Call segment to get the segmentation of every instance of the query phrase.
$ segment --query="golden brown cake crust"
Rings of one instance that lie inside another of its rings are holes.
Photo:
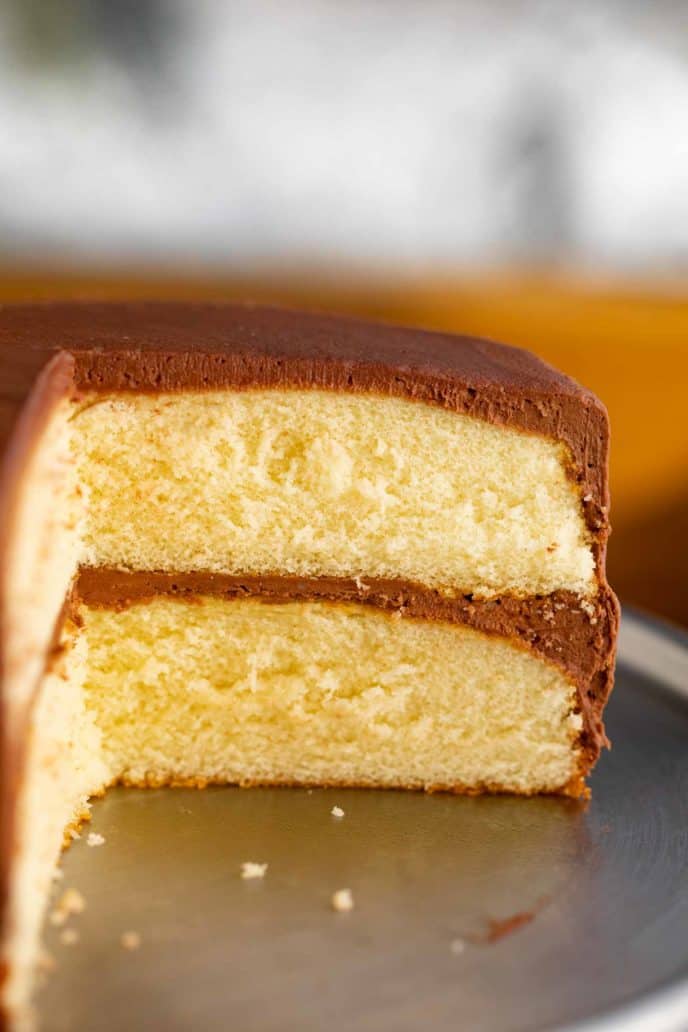
[[[291,777],[273,778],[245,778],[240,781],[228,781],[224,778],[192,777],[162,777],[156,774],[151,774],[142,778],[125,774],[109,783],[106,788],[119,784],[129,788],[206,788],[210,785],[235,785],[240,788],[380,788],[380,782],[361,780],[324,780],[320,778],[312,781],[300,780]],[[405,792],[424,792],[430,795],[443,792],[453,796],[514,796],[514,790],[494,781],[484,781],[480,784],[467,785],[457,781],[447,784],[420,784],[416,782],[400,781],[389,788],[401,788]],[[550,792],[544,792],[534,788],[532,792],[520,792],[521,796],[564,796],[569,799],[586,800],[590,798],[590,790],[585,782],[586,771],[582,768],[564,784]]]
[[[242,788],[265,787],[345,789],[374,789],[380,787],[378,782],[359,780],[328,780],[318,779],[311,782],[287,777],[276,779],[261,778],[230,782],[224,779],[164,777],[155,774],[140,779],[125,775],[112,782],[111,787],[117,784],[134,788],[195,788],[201,790],[211,785],[235,785]],[[479,785],[465,785],[460,783],[423,785],[401,781],[397,784],[386,786],[407,791],[422,791],[428,794],[441,793],[470,796],[514,794],[513,788],[508,788],[496,782],[484,782]],[[522,796],[543,795],[562,796],[578,800],[588,799],[591,793],[585,783],[583,771],[579,771],[562,787],[550,792],[538,790],[519,792]]]

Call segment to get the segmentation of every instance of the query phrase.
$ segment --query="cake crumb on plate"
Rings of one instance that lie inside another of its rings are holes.
[[[246,880],[263,878],[267,870],[268,864],[248,861],[241,864],[241,878]]]
[[[77,889],[71,888],[65,891],[53,910],[50,915],[49,920],[52,925],[57,926],[63,925],[71,914],[77,914],[83,912],[86,904],[83,896]]]
[[[354,906],[353,894],[349,888],[344,888],[336,891],[332,896],[331,903],[334,910],[338,912],[347,912],[352,910]]]
[[[93,847],[102,845],[105,841],[105,837],[101,834],[96,832],[90,832],[88,835],[87,842],[88,846]]]
[[[345,811],[339,806],[335,805],[331,810],[331,815],[337,818],[343,818],[345,815]]]
[[[139,933],[135,931],[125,931],[120,938],[120,943],[123,948],[129,951],[137,950],[141,944],[141,937]]]
[[[57,966],[57,962],[52,954],[45,950],[41,950],[38,959],[37,966],[40,972],[49,973],[55,970]]]
[[[85,908],[86,902],[82,894],[76,888],[68,888],[65,892],[58,903],[58,909],[64,911],[68,914],[82,913]]]

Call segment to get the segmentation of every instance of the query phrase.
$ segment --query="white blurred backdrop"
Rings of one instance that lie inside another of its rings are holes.
[[[395,2],[363,0],[4,0],[0,14],[0,251],[6,258],[58,254],[79,260],[120,258],[220,262],[225,266],[285,261],[424,266],[517,263],[673,273],[688,266],[688,4],[683,2],[478,0]]]

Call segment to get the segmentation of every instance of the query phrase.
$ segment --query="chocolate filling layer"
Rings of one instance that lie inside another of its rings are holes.
[[[81,602],[89,606],[119,609],[166,594],[197,603],[207,595],[232,599],[251,597],[271,602],[316,601],[361,603],[414,618],[459,623],[485,633],[511,638],[564,669],[578,687],[581,711],[584,719],[583,745],[592,764],[607,741],[600,718],[613,681],[613,645],[618,625],[618,605],[612,592],[603,590],[595,600],[582,603],[574,594],[562,591],[543,597],[520,598],[513,596],[477,600],[468,595],[449,598],[421,585],[394,579],[303,578],[273,574],[242,576],[197,572],[175,574],[82,567],[73,591],[75,607]]]

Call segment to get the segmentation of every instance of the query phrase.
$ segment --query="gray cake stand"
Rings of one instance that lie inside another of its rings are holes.
[[[45,1032],[130,1030],[272,1032],[374,1032],[567,1029],[628,1032],[688,1029],[688,637],[633,613],[624,614],[617,686],[608,711],[608,731],[615,744],[592,778],[593,800],[586,806],[559,799],[468,798],[354,790],[241,789],[114,791],[95,805],[91,829],[105,835],[106,844],[93,849],[80,840],[65,856],[63,887],[76,886],[87,900],[86,910],[71,923],[81,932],[78,945],[62,945],[57,929],[48,929],[48,945],[58,964],[37,997]],[[351,913],[335,913],[329,905],[332,893],[350,886],[356,903]],[[241,881],[240,864],[249,860],[269,863],[264,881]],[[131,929],[142,937],[139,950],[124,950],[119,937]],[[339,821],[329,813],[335,803],[346,811]]]

